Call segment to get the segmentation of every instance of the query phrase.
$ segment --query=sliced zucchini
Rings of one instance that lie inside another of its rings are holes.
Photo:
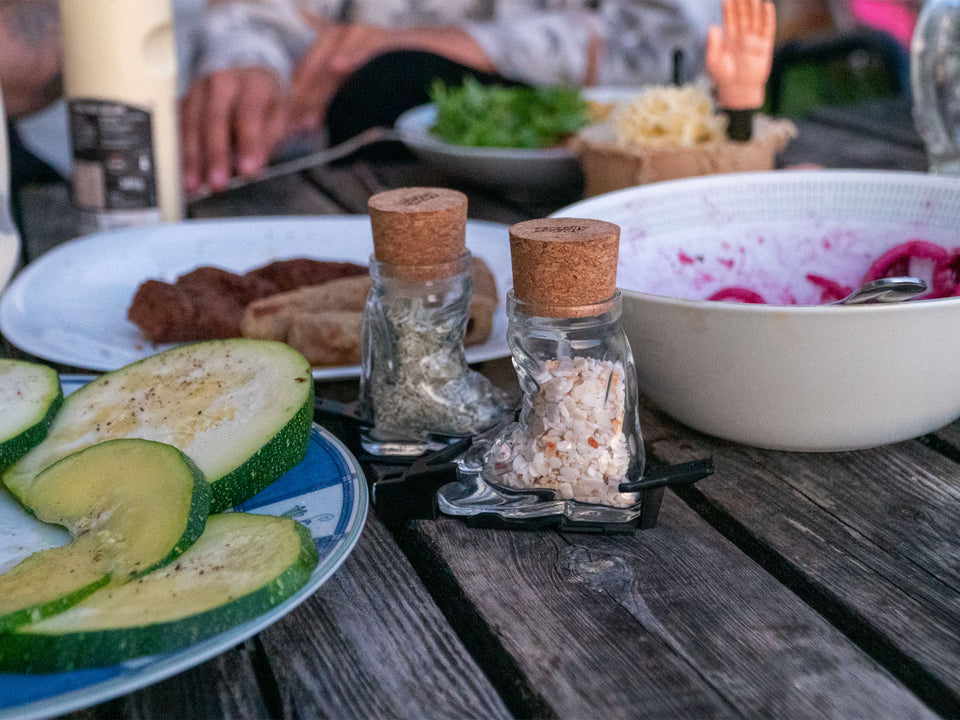
[[[190,645],[257,616],[287,599],[307,583],[318,560],[317,550],[306,528],[291,519],[266,515],[231,513],[210,516],[203,536],[175,562],[122,585],[99,590],[71,608],[51,618],[0,632],[0,672],[60,672],[79,668],[114,664],[134,657],[172,651]]]
[[[173,445],[184,452],[196,463],[212,486],[211,512],[219,512],[250,498],[301,461],[305,454],[312,420],[314,390],[310,365],[300,353],[280,342],[235,339],[210,341],[177,347],[103,375],[66,398],[45,439],[2,476],[9,490],[29,508],[31,487],[38,474],[55,461],[93,443],[120,437],[138,437]]]
[[[173,560],[193,544],[202,533],[209,511],[210,489],[196,465],[174,446],[138,439],[117,439],[88,447],[53,464],[41,473],[31,487],[30,506],[39,520],[64,526],[73,538],[67,545],[33,553],[0,577],[0,630],[56,614],[107,584],[125,582]]]
[[[0,450],[0,473],[18,460],[43,439],[52,420],[63,400],[62,390],[58,373],[50,367],[24,361],[0,359]]]
[[[54,615],[75,604],[110,581],[110,574],[106,558],[96,552],[96,542],[94,536],[88,536],[84,540],[70,543],[60,548],[39,551],[29,556],[0,577],[0,631]]]

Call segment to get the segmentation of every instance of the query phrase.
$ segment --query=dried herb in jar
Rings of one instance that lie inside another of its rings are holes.
[[[381,439],[418,441],[428,434],[471,435],[508,419],[510,400],[486,378],[468,367],[463,347],[472,294],[471,256],[465,245],[466,197],[457,191],[435,188],[405,188],[373,196],[369,204],[374,237],[374,257],[370,260],[372,287],[365,309],[361,385],[361,411],[374,424],[374,433]]]

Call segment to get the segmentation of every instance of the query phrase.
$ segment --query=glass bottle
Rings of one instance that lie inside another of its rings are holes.
[[[911,43],[910,58],[911,87],[913,98],[913,114],[915,125],[925,144],[931,172],[958,175],[960,171],[960,0],[927,0],[918,17]]]
[[[443,489],[440,509],[450,514],[469,514],[485,503],[501,516],[515,519],[559,513],[577,522],[627,522],[640,515],[639,493],[618,491],[621,483],[641,478],[645,461],[639,422],[636,372],[630,346],[621,323],[621,298],[615,282],[620,228],[610,223],[593,220],[557,218],[520,223],[510,228],[515,288],[507,295],[508,341],[524,397],[519,420],[507,426],[486,449],[482,459],[473,458],[480,471],[477,485]]]
[[[372,285],[364,311],[359,412],[374,427],[362,444],[374,454],[408,454],[403,445],[409,443],[414,450],[432,436],[468,436],[507,421],[512,410],[508,397],[482,375],[467,366],[463,346],[472,297],[472,256],[465,246],[466,196],[456,191],[438,188],[404,188],[374,195],[369,203],[375,250],[370,262]]]
[[[6,286],[19,262],[21,253],[21,242],[18,230],[13,219],[11,205],[11,172],[6,118],[2,94],[2,89],[0,89],[0,292]]]
[[[83,232],[180,220],[183,215],[177,118],[177,60],[171,0],[59,0],[63,44],[64,90],[68,105],[73,158],[72,167],[73,201],[81,212]]]

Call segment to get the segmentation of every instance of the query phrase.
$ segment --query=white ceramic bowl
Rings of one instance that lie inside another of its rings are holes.
[[[847,285],[856,285],[875,257],[906,240],[923,239],[950,248],[960,247],[960,179],[914,173],[826,170],[749,173],[678,180],[632,188],[589,199],[558,211],[557,216],[604,219],[622,227],[618,283],[624,294],[623,322],[636,359],[640,389],[672,417],[704,433],[759,447],[803,451],[831,451],[866,448],[908,439],[936,430],[960,416],[960,297],[888,305],[816,306],[820,291],[805,278],[808,273],[824,275]],[[770,304],[745,304],[704,300],[725,286],[745,286],[760,292]]]

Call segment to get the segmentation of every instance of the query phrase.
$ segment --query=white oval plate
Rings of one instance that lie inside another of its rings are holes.
[[[114,370],[172,346],[151,344],[127,317],[127,310],[139,285],[150,278],[169,282],[199,266],[210,265],[240,273],[276,260],[303,257],[367,264],[373,249],[369,219],[367,215],[347,216],[240,218],[219,220],[196,220],[91,234],[68,242],[34,260],[15,277],[0,300],[0,332],[12,343],[31,355],[73,367],[101,371]],[[466,349],[466,360],[471,364],[510,355],[506,340],[505,293],[513,286],[508,231],[504,224],[470,220],[466,229],[466,247],[487,263],[496,278],[500,299],[489,341]],[[314,379],[333,379],[359,377],[360,365],[314,368]]]
[[[0,720],[26,720],[60,715],[123,695],[183,671],[225,651],[259,632],[297,607],[334,574],[357,543],[368,512],[368,493],[363,473],[356,459],[335,437],[318,425],[314,425],[305,459],[258,495],[233,509],[238,511],[292,517],[309,528],[319,553],[319,561],[307,584],[293,596],[264,614],[180,651],[137,659],[108,667],[49,674],[24,674],[0,673]],[[53,528],[43,527],[0,488],[0,572],[32,552],[64,543],[67,535]],[[84,376],[62,376],[63,393],[68,394],[92,378]]]

